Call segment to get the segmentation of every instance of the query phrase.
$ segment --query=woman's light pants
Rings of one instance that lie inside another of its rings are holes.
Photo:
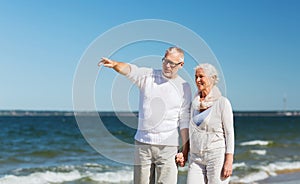
[[[208,151],[204,151],[200,153],[194,154],[196,153],[191,153],[190,157],[188,173],[187,180],[187,184],[225,184],[229,183],[230,178],[226,178],[226,179],[221,177],[221,172],[223,167],[225,156],[225,148],[220,148],[211,150]]]

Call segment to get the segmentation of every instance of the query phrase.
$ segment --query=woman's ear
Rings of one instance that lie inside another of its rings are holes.
[[[218,76],[215,75],[211,76],[212,81],[213,79],[213,84],[216,84],[217,77]]]

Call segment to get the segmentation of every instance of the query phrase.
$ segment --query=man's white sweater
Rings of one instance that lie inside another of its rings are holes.
[[[163,76],[162,71],[148,68],[140,68],[134,65],[130,64],[131,70],[127,76],[140,90],[139,115],[138,129],[135,136],[135,140],[143,143],[159,145],[179,146],[179,140],[178,127],[181,129],[189,127],[191,96],[191,90],[189,84],[179,76],[173,79],[169,79]]]

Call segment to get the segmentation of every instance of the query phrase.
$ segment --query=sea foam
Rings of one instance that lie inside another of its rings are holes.
[[[246,166],[245,162],[240,162],[242,163],[233,163],[233,170],[237,168],[243,167],[247,167]]]
[[[14,175],[12,174],[3,176],[0,180],[0,184],[41,184],[49,184],[56,183],[56,184],[73,181],[80,180],[86,180],[86,179],[94,181],[98,183],[131,183],[133,180],[133,171],[127,167],[125,167],[122,169],[114,171],[100,171],[103,169],[97,169],[103,166],[96,164],[85,164],[80,166],[62,166],[56,167],[58,171],[52,171],[46,170],[43,172],[39,171],[42,169],[36,169],[40,170],[27,175],[17,175],[19,174]],[[14,172],[19,173],[24,169],[19,169]],[[50,169],[53,170],[53,168]]]
[[[266,179],[270,177],[271,176],[275,176],[281,173],[296,172],[300,170],[300,162],[274,162],[276,163],[271,163],[266,166],[260,166],[252,167],[259,170],[258,172],[253,172],[243,177],[241,177],[233,176],[231,179],[231,183],[252,183],[252,184],[258,181]]]
[[[300,162],[277,162],[273,163],[268,164],[270,165],[264,166],[259,166],[258,168],[267,172],[271,175],[277,175],[277,173],[284,173],[296,171],[300,170]]]
[[[234,183],[252,183],[252,184],[256,181],[262,180],[268,178],[269,176],[266,172],[262,171],[258,172],[252,173],[246,176],[241,178],[237,178],[233,177],[232,178],[231,182]]]
[[[250,152],[258,155],[266,155],[267,151],[265,150],[250,150]]]
[[[240,143],[241,146],[257,145],[264,146],[268,145],[272,143],[272,141],[268,141],[258,140],[252,140],[254,141],[249,141]]]
[[[42,184],[57,183],[61,183],[67,181],[71,181],[76,180],[81,178],[81,174],[77,171],[73,171],[68,173],[59,173],[47,171],[43,173],[41,172],[39,172],[33,173],[27,176],[23,176],[7,175],[2,178],[0,178],[0,183],[3,184],[14,184],[18,183],[27,184]]]
[[[113,183],[128,182],[133,181],[133,171],[118,171],[116,172],[109,172],[94,174],[89,177],[91,180],[99,182],[106,182]]]

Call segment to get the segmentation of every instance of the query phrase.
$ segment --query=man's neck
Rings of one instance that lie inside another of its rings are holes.
[[[169,77],[167,76],[162,72],[162,76],[167,79],[170,80],[170,79],[174,79],[178,77],[178,74],[173,75]]]

